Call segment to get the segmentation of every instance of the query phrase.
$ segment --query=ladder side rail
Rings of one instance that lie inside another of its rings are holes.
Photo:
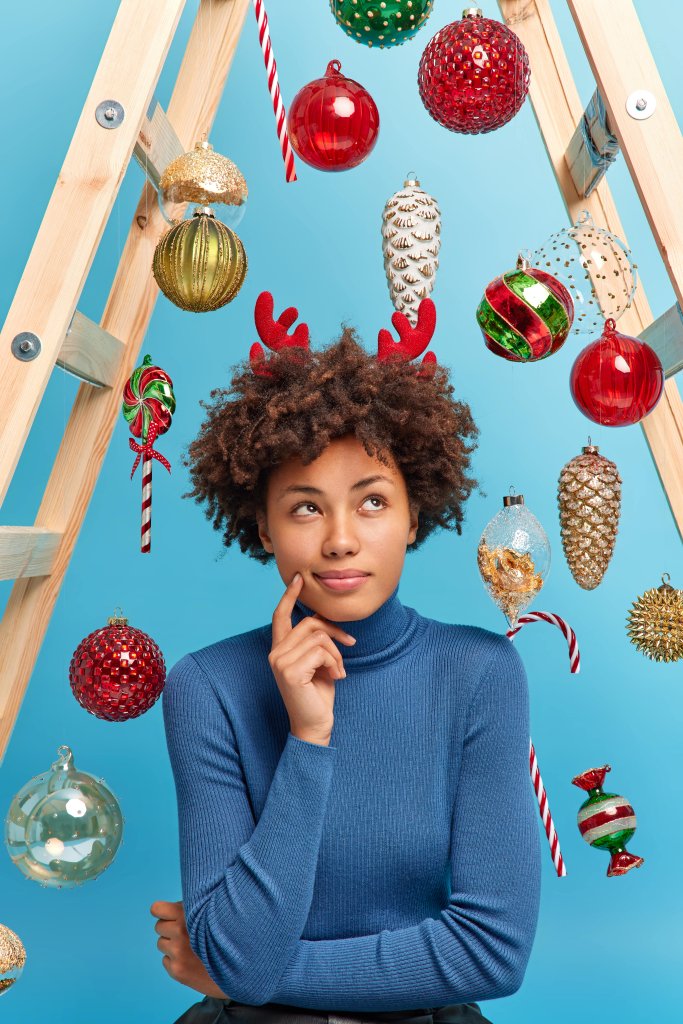
[[[3,501],[74,313],[132,153],[185,4],[185,0],[122,0],[33,246],[0,335],[0,505]],[[22,332],[30,332],[39,338],[42,351],[30,361],[19,360],[12,352],[12,339]],[[101,127],[94,113],[102,101],[118,101],[125,111],[116,128]]]
[[[551,8],[549,0],[528,0],[522,5],[516,0],[497,0],[504,20],[519,36],[528,52],[532,69],[529,93],[535,116],[570,219],[574,221],[583,209],[589,210],[596,225],[605,227],[626,242],[625,235],[606,176],[588,197],[580,195],[572,178],[567,158],[570,143],[584,110]],[[683,535],[683,404],[675,379],[666,381],[664,393],[656,408],[640,423],[678,530]],[[632,305],[618,321],[621,330],[638,337],[654,320],[641,278]]]
[[[151,271],[152,254],[160,234],[167,229],[153,185],[146,181],[131,226],[100,326],[115,337],[127,339],[117,376],[110,388],[94,388],[88,384],[80,385],[35,523],[62,535],[50,576],[15,580],[0,627],[0,766],[2,761],[92,494],[120,412],[122,389],[136,364],[158,293]],[[212,39],[197,27],[206,25],[210,0],[201,2],[169,107],[169,117],[184,147],[189,150],[203,131],[210,132],[251,0],[225,0],[212,6]]]

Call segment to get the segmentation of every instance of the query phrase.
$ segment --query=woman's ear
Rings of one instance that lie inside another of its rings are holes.
[[[411,507],[410,510],[410,528],[408,538],[408,545],[414,543],[419,523],[419,509]]]
[[[257,511],[256,517],[260,541],[265,550],[270,553],[274,553],[272,542],[268,533],[267,520],[264,511]]]

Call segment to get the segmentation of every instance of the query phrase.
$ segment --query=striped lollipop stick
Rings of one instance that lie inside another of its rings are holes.
[[[170,463],[154,447],[157,436],[166,432],[170,426],[175,406],[172,381],[168,374],[159,367],[152,365],[150,356],[146,355],[141,366],[134,370],[123,390],[123,414],[133,435],[140,438],[142,443],[129,438],[129,446],[137,455],[131,471],[131,479],[142,459],[142,498],[141,553],[149,553],[151,549],[152,465],[155,458],[170,472]]]
[[[276,63],[271,44],[268,19],[263,0],[252,0],[257,21],[259,38],[267,74],[269,91],[271,96],[275,115],[277,132],[285,165],[286,182],[297,181],[293,153],[286,127],[286,114],[280,91]]]
[[[567,872],[561,852],[559,841],[550,810],[546,792],[540,772],[533,742],[530,738],[530,752],[529,756],[530,772],[539,807],[539,811],[550,846],[552,859],[558,876],[566,876]],[[512,640],[526,622],[545,621],[558,627],[567,640],[571,674],[580,672],[580,654],[575,632],[561,617],[553,613],[541,612],[531,612],[519,617],[515,628],[509,630],[506,635]]]

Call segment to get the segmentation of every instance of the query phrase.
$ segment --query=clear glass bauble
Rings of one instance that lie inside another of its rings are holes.
[[[505,615],[511,629],[515,626],[519,616],[530,604],[542,587],[550,569],[551,553],[549,541],[545,531],[536,516],[528,509],[521,495],[511,499],[507,497],[505,506],[492,518],[483,531],[478,548],[478,565],[484,586],[492,599]]]
[[[124,819],[117,799],[103,781],[75,768],[71,748],[62,745],[58,749],[59,759],[52,764],[51,769],[29,780],[12,800],[5,823],[5,844],[12,861],[24,875],[45,887],[58,888],[72,888],[97,878],[112,862],[122,840]]]
[[[601,332],[606,318],[617,320],[631,306],[637,285],[637,266],[632,259],[631,252],[619,238],[604,228],[596,227],[589,212],[584,210],[573,225],[554,234],[541,246],[527,255],[530,263],[553,275],[568,289],[573,299],[575,311],[572,334],[598,336]]]
[[[225,203],[220,209],[220,221],[234,231],[242,221],[247,208],[248,198],[246,194],[237,202]],[[157,191],[158,204],[164,218],[169,225],[176,225],[179,220],[191,220],[195,212],[195,207],[188,201],[183,215],[179,217],[180,206],[166,202],[161,191]]]
[[[22,975],[26,960],[26,952],[22,942],[18,935],[5,925],[0,924],[0,996],[4,995],[19,979]]]

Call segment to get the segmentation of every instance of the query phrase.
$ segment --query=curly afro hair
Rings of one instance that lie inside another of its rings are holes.
[[[355,434],[369,455],[386,464],[388,451],[404,476],[411,509],[418,509],[418,530],[408,551],[416,550],[438,527],[461,531],[464,504],[477,481],[467,475],[478,432],[468,405],[454,398],[447,367],[438,364],[431,379],[416,376],[416,363],[401,359],[379,360],[360,345],[353,327],[344,326],[340,339],[321,350],[308,350],[302,360],[301,351],[286,347],[275,352],[267,362],[271,377],[255,374],[248,359],[237,364],[229,387],[211,390],[211,402],[199,401],[209,411],[196,439],[189,444],[181,459],[189,469],[193,488],[182,496],[206,504],[205,514],[216,530],[222,529],[226,549],[236,539],[242,551],[266,565],[275,556],[264,549],[259,538],[257,512],[265,511],[269,469],[295,456],[306,465],[316,459],[333,439]]]

